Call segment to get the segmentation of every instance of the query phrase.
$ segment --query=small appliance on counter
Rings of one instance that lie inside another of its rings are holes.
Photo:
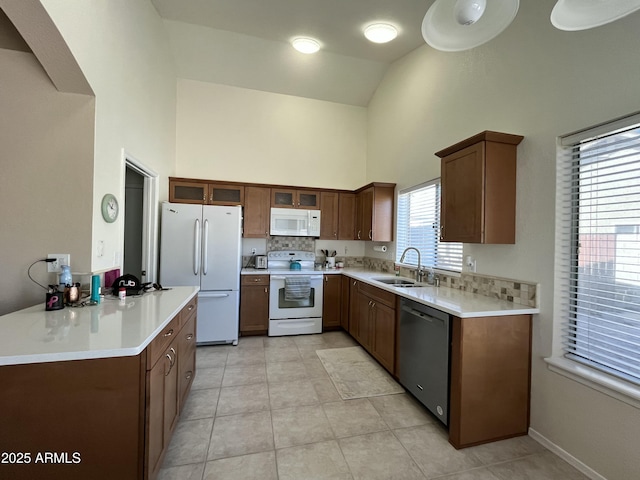
[[[255,257],[255,268],[258,269],[267,269],[268,265],[267,256],[263,255],[259,255]]]

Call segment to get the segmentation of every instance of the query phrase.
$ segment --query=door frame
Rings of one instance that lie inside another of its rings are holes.
[[[126,174],[126,169],[130,168],[144,177],[143,196],[143,217],[142,250],[142,270],[146,272],[145,279],[140,280],[144,282],[157,282],[158,234],[158,187],[159,177],[157,173],[132,155],[123,148],[121,152],[122,162],[123,167],[122,178],[123,191],[121,198],[124,198],[124,189]],[[122,250],[124,253],[124,233],[122,239]]]

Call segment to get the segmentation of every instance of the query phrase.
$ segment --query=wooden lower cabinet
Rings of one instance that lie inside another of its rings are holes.
[[[0,429],[0,452],[31,452],[31,463],[3,464],[0,468],[0,477],[15,480],[47,479],[52,480],[154,480],[157,476],[195,373],[195,341],[187,340],[196,327],[195,297],[139,355],[131,356],[0,366],[0,383],[4,387],[0,399],[0,409],[7,419]],[[49,452],[56,453],[57,462],[36,462],[36,454]],[[181,381],[180,372],[190,371],[188,382]]]
[[[341,279],[341,319],[340,324],[343,329],[348,332],[349,330],[350,306],[350,285],[352,281],[349,277],[340,275]]]
[[[371,353],[390,373],[395,374],[396,314],[396,310],[386,305],[376,302],[373,307],[373,314],[372,318],[373,330],[373,336],[371,348]]]
[[[323,298],[323,314],[322,318],[323,330],[328,329],[335,329],[341,327],[341,321],[342,307],[341,303],[342,289],[341,275],[333,274],[324,275]]]
[[[252,275],[241,275],[240,308],[240,335],[263,335],[268,332],[269,322],[269,275]]]
[[[349,286],[349,332],[360,344],[364,348],[386,368],[390,373],[395,375],[396,337],[397,322],[396,317],[396,295],[365,283],[352,280]]]
[[[515,315],[511,316],[473,318],[453,318],[452,335],[449,440],[454,447],[461,448],[526,434],[529,426],[530,377],[531,355],[531,315]]]

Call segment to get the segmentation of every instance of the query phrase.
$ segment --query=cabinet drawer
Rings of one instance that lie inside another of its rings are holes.
[[[180,324],[179,328],[181,328],[188,323],[190,319],[195,317],[197,313],[197,296],[194,296],[185,307],[184,306],[179,315],[180,319]]]
[[[178,314],[168,324],[151,342],[147,348],[147,370],[150,370],[168,347],[173,339],[177,337],[180,329],[180,314]]]
[[[269,285],[269,275],[256,275],[253,274],[249,275],[241,275],[241,285]]]
[[[370,285],[363,282],[359,282],[359,291],[376,300],[377,301],[387,305],[390,307],[395,308],[396,295],[394,293],[386,291]]]

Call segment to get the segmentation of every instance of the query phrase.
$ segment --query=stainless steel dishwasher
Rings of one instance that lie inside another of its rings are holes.
[[[399,334],[399,379],[402,385],[408,390],[438,418],[448,426],[450,362],[450,315],[419,303],[402,298],[401,303],[400,329]]]

